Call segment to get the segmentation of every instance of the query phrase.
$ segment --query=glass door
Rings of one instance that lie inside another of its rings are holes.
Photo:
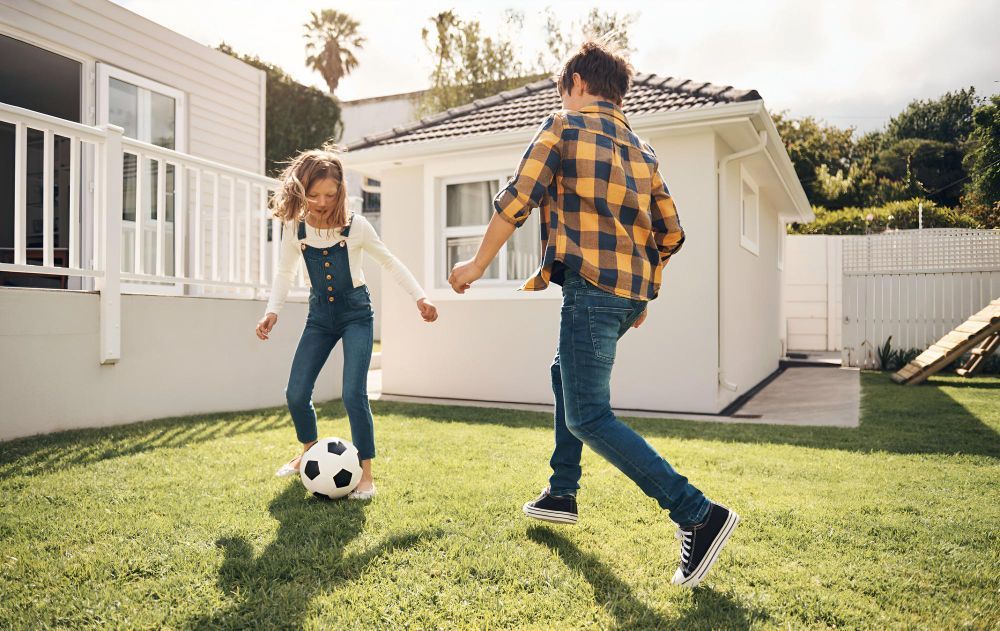
[[[178,90],[114,67],[98,63],[100,122],[123,127],[125,136],[160,147],[185,151],[182,120],[184,121],[184,94]],[[135,154],[125,153],[123,169],[123,199],[122,272],[155,274],[159,244],[157,240],[157,202],[160,183],[159,162],[145,157],[140,165]],[[165,166],[164,223],[164,276],[174,276],[175,239],[182,237],[175,232],[175,166],[169,164]],[[159,283],[130,284],[126,287],[132,291],[159,293],[182,293],[182,285]],[[142,169],[142,186],[137,180],[137,173]]]

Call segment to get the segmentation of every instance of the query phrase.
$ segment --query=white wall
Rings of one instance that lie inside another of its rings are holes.
[[[93,292],[0,288],[0,440],[73,428],[104,426],[164,417],[250,409],[285,405],[284,392],[294,351],[305,320],[306,304],[287,303],[270,341],[260,342],[252,331],[265,306],[259,301],[204,298],[122,295],[122,358],[116,365],[99,365],[99,296]],[[338,345],[320,376],[314,398],[318,401],[340,398],[343,360]]]
[[[557,347],[560,289],[555,285],[545,292],[517,293],[514,287],[498,289],[476,288],[459,297],[444,285],[443,270],[434,271],[437,235],[438,178],[453,175],[512,171],[523,152],[523,144],[503,149],[449,159],[424,160],[422,165],[397,167],[382,173],[383,235],[387,244],[425,284],[440,309],[440,321],[429,326],[421,321],[405,293],[386,282],[383,294],[383,390],[391,394],[550,404],[552,397],[548,367]],[[716,413],[716,297],[715,180],[713,134],[706,133],[650,139],[661,159],[662,171],[678,206],[688,240],[680,254],[666,267],[660,298],[653,303],[645,325],[629,332],[621,342],[612,383],[613,404],[622,408]]]
[[[94,63],[103,62],[180,90],[186,94],[188,153],[258,173],[263,173],[264,159],[265,75],[262,71],[180,35],[106,0],[0,0],[0,32],[84,62],[84,123],[96,124]]]
[[[840,351],[841,342],[842,298],[841,237],[826,235],[787,235],[785,248],[784,285],[785,324],[789,351]]]
[[[417,99],[419,92],[351,101],[341,102],[341,115],[344,131],[340,143],[347,145],[368,135],[390,130],[394,127],[415,120],[417,116]]]
[[[721,291],[723,296],[722,313],[722,379],[737,389],[720,388],[718,405],[721,409],[752,388],[777,369],[782,350],[779,329],[781,314],[781,271],[779,267],[779,218],[775,199],[781,199],[778,191],[770,190],[764,183],[763,170],[766,164],[759,156],[730,162],[727,167],[720,232],[723,272]],[[741,245],[741,203],[742,175],[744,171],[758,184],[759,206],[758,248],[755,254]],[[724,142],[716,141],[717,160],[732,152]]]

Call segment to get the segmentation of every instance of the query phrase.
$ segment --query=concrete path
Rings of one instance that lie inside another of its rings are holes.
[[[758,423],[845,427],[855,427],[859,426],[860,404],[860,373],[857,369],[824,367],[789,367],[734,414],[741,417],[755,416]]]
[[[856,427],[859,423],[860,385],[860,374],[858,370],[835,368],[792,368],[787,369],[732,416],[616,409],[615,413],[622,417],[657,418],[732,423],[747,423],[808,426]],[[458,406],[494,408],[552,413],[552,405],[547,405],[391,395],[381,393],[381,370],[372,370],[369,374],[369,398],[375,400]]]

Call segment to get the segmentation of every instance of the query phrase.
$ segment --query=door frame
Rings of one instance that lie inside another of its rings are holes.
[[[175,100],[175,145],[173,150],[182,153],[187,153],[187,105],[185,93],[180,90],[104,62],[96,62],[96,106],[98,127],[109,123],[109,83],[112,78],[134,85],[141,89],[162,94]],[[179,283],[145,283],[123,282],[121,287],[129,293],[184,295],[184,285]],[[175,256],[178,249],[178,241],[185,237],[176,230],[176,215],[184,210],[175,206],[174,234],[173,238]],[[147,123],[140,117],[138,121],[140,141],[149,142]],[[138,93],[140,113],[147,103],[144,99],[143,92]],[[180,182],[182,165],[175,171],[175,185]],[[136,200],[136,213],[141,212],[141,200]],[[137,171],[143,168],[143,164],[137,164]],[[142,239],[142,234],[136,237]]]

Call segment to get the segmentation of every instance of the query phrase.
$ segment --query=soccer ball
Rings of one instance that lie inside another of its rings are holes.
[[[302,458],[300,466],[300,475],[303,485],[317,497],[324,499],[337,499],[346,496],[359,484],[362,474],[358,449],[350,442],[336,436],[320,440],[311,447]]]

